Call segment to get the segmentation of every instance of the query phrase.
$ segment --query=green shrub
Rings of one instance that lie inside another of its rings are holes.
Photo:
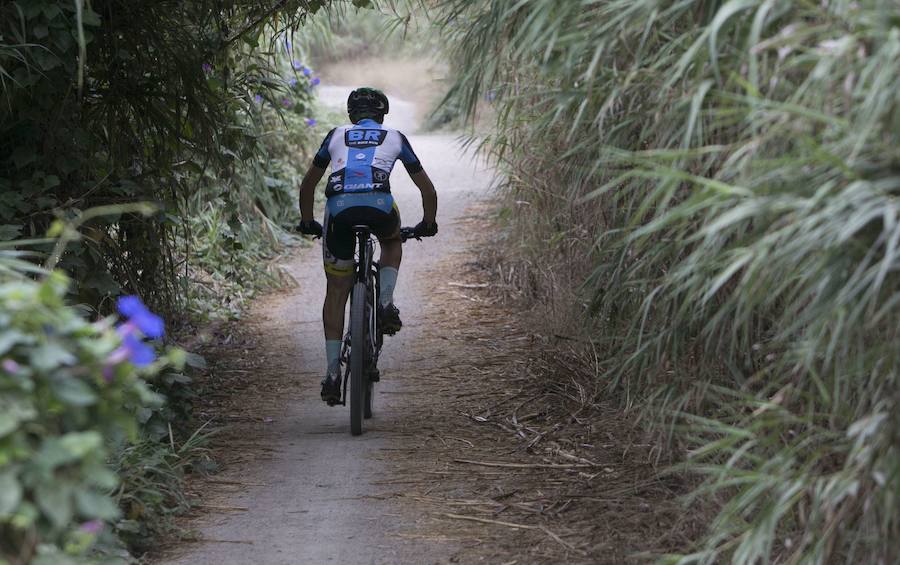
[[[89,2],[65,0],[0,1],[0,230],[0,241],[42,237],[58,216],[73,217],[86,209],[113,204],[154,202],[162,212],[147,217],[129,213],[95,220],[83,239],[70,245],[59,264],[76,282],[71,289],[77,300],[107,313],[116,295],[135,292],[175,324],[184,312],[205,309],[188,295],[195,270],[214,277],[208,265],[196,266],[193,246],[219,246],[219,242],[196,237],[197,218],[211,204],[217,207],[216,227],[228,226],[223,245],[251,241],[264,253],[272,252],[267,235],[286,215],[271,205],[273,193],[282,205],[293,180],[289,171],[271,167],[270,118],[258,119],[261,114],[311,112],[309,89],[288,86],[284,59],[292,54],[275,47],[275,36],[297,28],[306,16],[329,4],[325,1],[288,0],[273,8],[256,3],[237,4],[223,0],[165,4],[154,0],[96,0]],[[289,149],[301,154],[316,148],[300,118],[287,124],[294,128]],[[238,253],[216,254],[226,264]],[[284,111],[284,99],[291,101],[291,111]],[[211,257],[205,248],[198,255]],[[246,277],[240,283],[253,285]]]
[[[290,57],[285,53],[285,59],[272,83],[276,89],[262,88],[251,91],[253,101],[239,123],[256,141],[253,158],[236,161],[223,171],[207,170],[197,177],[189,177],[198,189],[180,202],[178,216],[172,220],[174,229],[173,252],[180,257],[185,254],[185,272],[179,276],[179,297],[184,298],[185,310],[194,320],[214,318],[238,318],[246,302],[256,291],[279,281],[279,273],[264,267],[285,244],[303,244],[287,233],[299,220],[297,188],[312,150],[324,134],[315,117],[322,113],[315,103],[313,83],[317,77],[304,74],[300,56]]]
[[[0,557],[11,563],[64,563],[68,559],[84,562],[97,536],[110,538],[110,528],[102,526],[120,517],[116,500],[110,495],[120,482],[109,464],[111,446],[124,445],[138,437],[138,411],[160,407],[163,398],[151,391],[132,362],[122,354],[123,340],[110,318],[89,323],[77,309],[66,305],[64,299],[69,283],[63,275],[53,274],[40,283],[27,280],[14,280],[0,283],[0,444]],[[139,372],[153,375],[166,360],[159,360]]]
[[[203,433],[186,431],[192,395],[189,376],[164,364],[184,359],[177,352],[141,371],[116,358],[121,339],[108,321],[89,322],[83,317],[111,312],[117,295],[137,293],[175,324],[217,316],[237,316],[245,298],[276,276],[259,267],[290,239],[282,229],[296,221],[297,164],[314,149],[322,133],[315,128],[312,90],[317,80],[294,65],[294,51],[281,49],[281,36],[295,32],[307,16],[330,3],[323,0],[289,0],[274,6],[216,0],[176,3],[147,0],[0,0],[0,273],[0,532],[0,562],[23,563],[38,555],[48,563],[93,559],[90,547],[117,547],[114,531],[139,551],[164,529],[172,514],[188,506],[180,484],[186,469],[207,464],[202,448]],[[20,274],[47,276],[34,265],[46,263],[70,275],[70,285],[57,274],[38,284]],[[43,237],[71,219],[81,232],[63,242]],[[153,212],[133,203],[153,202]]]
[[[369,56],[386,55],[397,57],[422,56],[433,51],[434,38],[419,28],[427,21],[422,13],[402,13],[394,3],[363,0],[352,4],[337,3],[311,18],[298,42],[316,63],[322,65],[359,57],[362,52]],[[377,45],[380,53],[371,52],[372,45]]]

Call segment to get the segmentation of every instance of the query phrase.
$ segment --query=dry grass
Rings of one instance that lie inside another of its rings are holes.
[[[691,451],[686,464],[705,480],[692,496],[720,504],[708,531],[685,555],[672,556],[668,563],[896,562],[900,547],[897,392],[900,283],[898,278],[897,127],[900,75],[899,3],[888,0],[857,2],[600,0],[587,2],[441,0],[433,11],[458,72],[452,100],[470,110],[489,92],[496,93],[497,124],[484,147],[498,159],[508,181],[503,191],[516,205],[509,208],[509,279],[536,301],[556,300],[565,288],[583,310],[590,331],[565,333],[593,342],[603,354],[595,379]]]
[[[659,450],[630,416],[600,400],[599,387],[583,348],[566,340],[549,341],[533,332],[533,321],[524,316],[507,288],[480,262],[465,262],[472,250],[461,253],[435,277],[443,282],[427,316],[437,321],[424,339],[436,354],[421,362],[406,393],[424,401],[412,404],[402,421],[408,428],[408,442],[384,454],[395,470],[383,483],[393,495],[427,507],[430,520],[408,536],[459,540],[462,549],[455,559],[461,562],[619,563],[681,548],[702,528],[704,513],[693,511],[687,516],[675,498],[688,491],[683,477],[658,475]]]

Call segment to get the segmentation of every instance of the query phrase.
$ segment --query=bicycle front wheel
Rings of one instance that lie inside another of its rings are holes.
[[[350,366],[350,391],[351,431],[352,435],[361,435],[362,427],[366,402],[366,394],[368,386],[366,370],[367,327],[366,310],[366,285],[362,282],[357,282],[354,286],[351,301],[350,327],[351,337]]]

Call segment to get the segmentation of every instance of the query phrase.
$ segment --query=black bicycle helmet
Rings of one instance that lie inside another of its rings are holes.
[[[357,123],[360,119],[369,118],[381,123],[385,114],[389,112],[389,101],[385,94],[380,90],[368,87],[361,87],[350,93],[347,103],[347,111],[352,122]]]

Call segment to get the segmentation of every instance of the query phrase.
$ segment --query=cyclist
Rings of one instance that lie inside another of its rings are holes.
[[[379,317],[383,332],[391,336],[401,329],[402,323],[393,299],[402,253],[399,211],[390,192],[389,176],[396,161],[401,160],[421,193],[424,218],[415,228],[418,236],[434,236],[438,229],[436,221],[437,195],[433,185],[405,136],[398,131],[381,125],[389,109],[389,100],[379,89],[364,87],[355,90],[348,96],[347,109],[352,125],[337,126],[327,134],[300,186],[301,233],[321,237],[327,285],[323,316],[327,361],[326,373],[322,383],[322,399],[332,404],[340,400],[340,360],[346,303],[354,282],[354,225],[368,225],[381,244],[379,282],[380,290]],[[325,188],[327,200],[323,226],[313,218],[314,190],[330,162],[332,169]]]

